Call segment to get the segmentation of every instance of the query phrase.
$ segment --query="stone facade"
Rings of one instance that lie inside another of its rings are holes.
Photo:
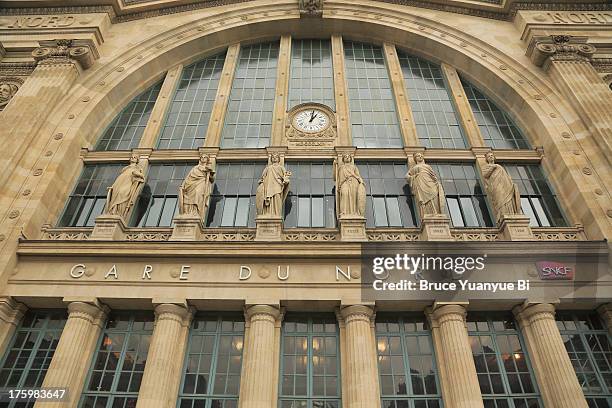
[[[417,311],[428,318],[446,408],[484,407],[465,322],[469,312],[513,311],[529,353],[543,406],[550,407],[584,407],[588,406],[555,322],[555,310],[598,310],[610,329],[610,244],[612,240],[611,89],[612,7],[604,1],[540,3],[452,1],[297,0],[128,2],[111,1],[73,6],[61,0],[53,0],[47,8],[31,8],[29,2],[11,1],[0,12],[0,136],[2,147],[0,182],[0,356],[6,350],[27,309],[66,308],[69,316],[42,386],[71,388],[70,401],[35,406],[77,407],[100,332],[110,310],[154,310],[156,319],[137,407],[173,407],[176,403],[191,319],[199,311],[244,311],[246,325],[239,404],[243,408],[277,407],[283,314],[299,311],[336,313],[340,336],[342,406],[350,408],[381,407],[374,326],[377,312]],[[196,218],[177,219],[174,227],[133,227],[125,220],[102,215],[93,227],[55,227],[84,164],[111,163],[126,165],[134,153],[145,169],[158,162],[196,163],[204,153],[219,163],[269,159],[334,161],[348,154],[356,160],[392,160],[414,166],[413,156],[418,153],[429,162],[470,162],[481,172],[489,153],[459,76],[477,85],[514,119],[534,149],[517,150],[495,149],[495,159],[501,163],[540,164],[558,197],[569,227],[531,227],[523,215],[509,216],[489,228],[454,228],[446,215],[424,221],[419,228],[366,228],[363,214],[337,220],[337,227],[284,229],[281,218],[258,218],[256,228],[207,228]],[[474,275],[474,281],[532,279],[531,293],[484,294],[445,303],[432,291],[408,299],[374,302],[363,300],[361,260],[363,243],[399,244],[411,251],[478,249],[493,258],[521,254],[527,261],[498,267],[486,277]],[[398,116],[403,149],[366,149],[353,147],[343,43],[343,37],[382,45]],[[279,40],[278,72],[274,93],[270,146],[256,150],[219,148],[240,46],[273,38]],[[286,138],[291,38],[330,38],[332,50],[335,108],[325,144],[296,147]],[[397,54],[398,48],[440,64],[469,147],[464,149],[426,149],[419,141]],[[192,62],[227,49],[204,145],[188,150],[156,149],[156,142],[183,71]],[[139,145],[130,151],[97,151],[93,148],[104,131],[127,103],[164,78]],[[538,276],[534,261],[564,256],[571,251],[583,261],[605,265],[577,275],[574,281],[549,282]]]

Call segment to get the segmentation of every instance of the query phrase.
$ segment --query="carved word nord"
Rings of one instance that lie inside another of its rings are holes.
[[[7,20],[10,22],[6,26],[9,28],[44,28],[48,27],[55,28],[67,27],[73,25],[75,22],[75,17],[70,15],[54,15],[52,16],[19,17],[12,20]]]

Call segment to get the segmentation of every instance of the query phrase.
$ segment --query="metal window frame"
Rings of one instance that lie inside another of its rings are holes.
[[[322,332],[313,332],[313,321],[317,318],[327,318],[333,316],[333,314],[315,313],[303,314],[305,313],[295,313],[290,315],[293,318],[302,319],[307,322],[307,331],[290,333],[286,332],[285,327],[286,320],[284,320],[281,328],[280,355],[278,390],[278,407],[280,408],[283,402],[290,401],[307,401],[307,408],[313,408],[313,401],[333,401],[338,403],[338,408],[342,408],[342,394],[341,361],[340,338],[340,327],[334,315],[335,325],[336,329],[334,333]],[[336,339],[336,363],[337,397],[323,396],[313,396],[312,392],[313,388],[313,337],[332,337]],[[306,369],[306,376],[307,384],[305,396],[290,395],[286,396],[283,393],[283,377],[285,372],[284,368],[284,346],[286,337],[307,337],[307,357],[308,363]]]

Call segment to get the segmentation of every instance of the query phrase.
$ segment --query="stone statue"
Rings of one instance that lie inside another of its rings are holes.
[[[201,154],[198,165],[192,168],[184,180],[179,188],[178,197],[179,215],[189,215],[198,216],[202,221],[208,210],[210,196],[212,192],[213,184],[215,177],[215,172],[209,156],[205,154]]]
[[[3,110],[4,108],[14,96],[18,90],[18,84],[14,82],[10,81],[2,81],[0,84],[0,110]]]
[[[338,163],[336,159],[334,162],[334,177],[336,184],[336,209],[338,218],[347,217],[365,217],[366,190],[364,181],[360,174],[358,169],[354,162],[353,156],[345,153],[342,157],[342,163]]]
[[[442,185],[431,166],[425,163],[424,158],[422,153],[417,152],[413,156],[415,165],[411,167],[406,177],[408,183],[414,196],[416,197],[421,219],[427,216],[434,215],[446,215],[445,196]]]
[[[495,158],[493,152],[487,152],[485,158],[487,163],[482,170],[486,189],[496,215],[497,222],[500,222],[504,215],[520,215],[522,214],[519,190],[506,170],[500,165],[495,163]]]
[[[109,215],[117,215],[121,217],[126,221],[131,209],[135,202],[145,181],[144,173],[143,169],[140,165],[138,155],[132,155],[129,166],[124,167],[112,186],[108,188],[107,199],[104,214]]]
[[[280,164],[280,156],[277,154],[272,154],[269,159],[269,163],[264,170],[261,178],[258,182],[256,194],[256,207],[258,216],[274,218],[282,217],[284,202],[288,193],[291,174]]]

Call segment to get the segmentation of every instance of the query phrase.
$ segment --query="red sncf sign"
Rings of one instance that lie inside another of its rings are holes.
[[[539,277],[543,280],[574,280],[575,268],[576,267],[558,262],[548,261],[540,261],[535,263],[538,269]]]

